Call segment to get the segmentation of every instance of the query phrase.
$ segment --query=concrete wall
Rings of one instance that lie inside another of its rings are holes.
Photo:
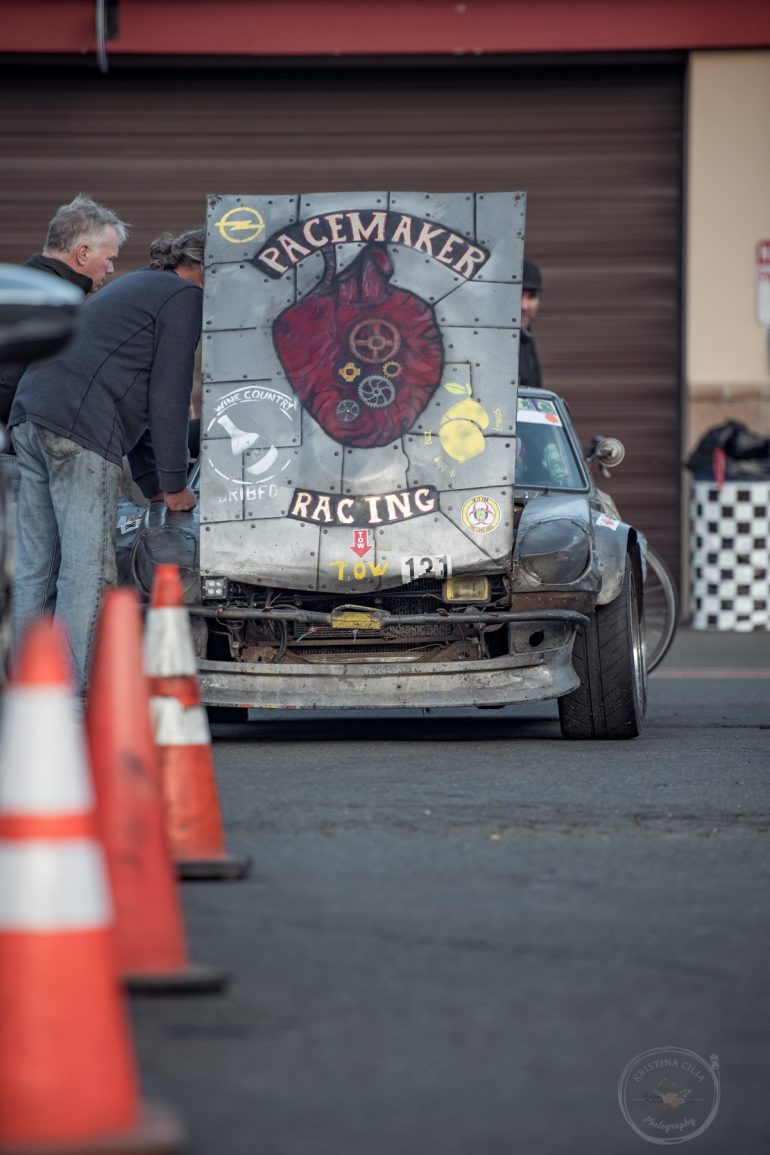
[[[688,80],[688,152],[686,165],[685,374],[687,394],[685,439],[688,451],[707,428],[731,418],[741,421],[755,432],[770,436],[770,350],[767,333],[756,317],[755,250],[757,241],[770,237],[770,50],[737,52],[694,52],[690,58]]]

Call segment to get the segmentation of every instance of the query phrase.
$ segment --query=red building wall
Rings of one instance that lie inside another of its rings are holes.
[[[532,54],[537,53],[651,51],[770,46],[770,4],[765,0],[464,0],[155,0],[117,0],[119,35],[108,43],[110,56],[340,56]],[[95,52],[95,0],[0,0],[0,55],[17,53],[84,55]]]

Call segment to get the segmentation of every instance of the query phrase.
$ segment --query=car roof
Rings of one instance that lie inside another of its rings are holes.
[[[518,393],[523,396],[562,400],[560,395],[551,390],[547,390],[542,388],[528,387],[519,386]]]

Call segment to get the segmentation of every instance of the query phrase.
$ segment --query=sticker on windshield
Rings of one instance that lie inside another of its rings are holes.
[[[517,413],[518,421],[562,426],[562,422],[553,402],[549,400],[540,398],[518,397]]]
[[[404,584],[424,578],[444,579],[451,576],[452,570],[451,556],[421,556],[401,557],[401,571]]]

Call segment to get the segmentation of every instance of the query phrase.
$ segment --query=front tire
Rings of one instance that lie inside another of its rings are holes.
[[[646,708],[646,668],[640,604],[637,595],[640,579],[631,558],[627,555],[623,588],[614,601],[606,605],[598,605],[587,626],[578,629],[573,649],[573,666],[580,679],[580,686],[573,692],[560,698],[558,704],[562,736],[569,739],[629,739],[639,737]]]

